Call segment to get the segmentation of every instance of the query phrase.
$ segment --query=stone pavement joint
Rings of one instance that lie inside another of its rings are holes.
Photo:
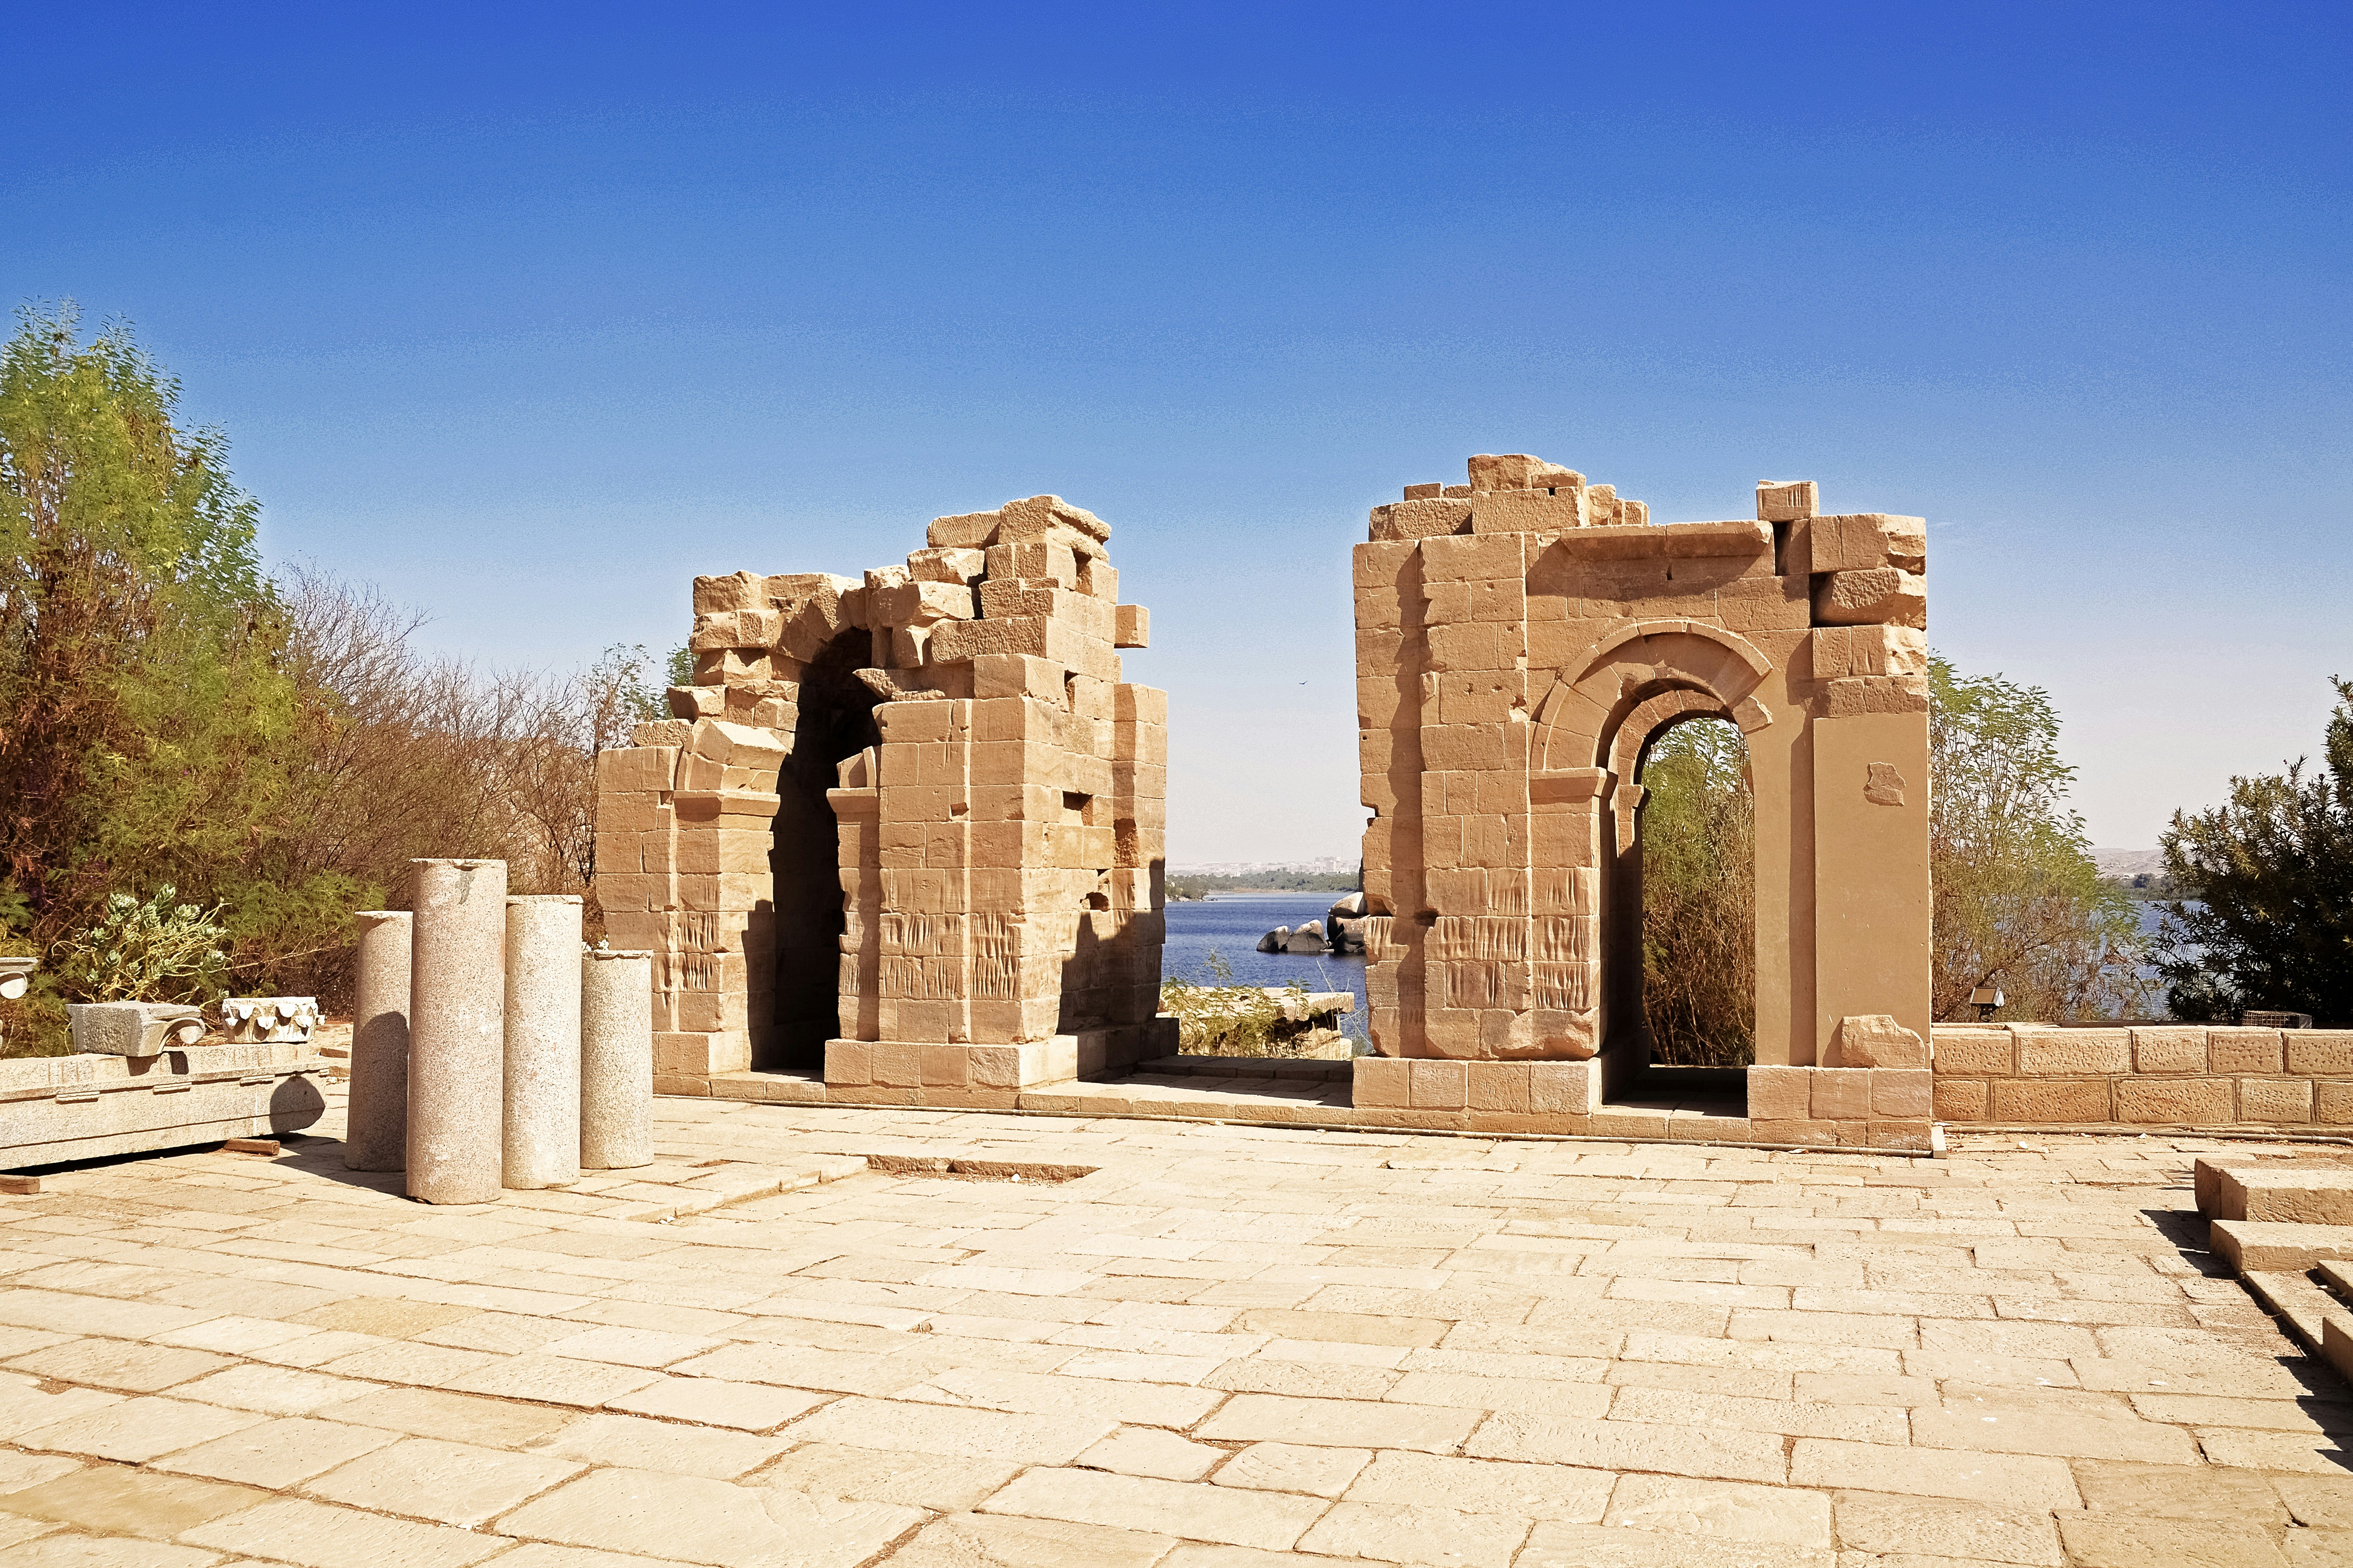
[[[52,1172],[37,1192],[0,1196],[0,1568],[205,1568],[255,1558],[307,1568],[646,1568],[650,1563],[1254,1568],[1358,1562],[1506,1568],[1696,1563],[1815,1568],[2353,1561],[2353,1396],[2234,1279],[2195,1213],[2190,1167],[2211,1139],[1957,1136],[1949,1158],[1477,1137],[706,1100],[659,1101],[657,1165],[454,1209],[406,1201],[397,1175],[346,1172],[335,1101],[314,1135],[266,1162],[216,1151],[143,1156]],[[2309,1304],[2283,1282],[2259,1279],[2295,1313]]]

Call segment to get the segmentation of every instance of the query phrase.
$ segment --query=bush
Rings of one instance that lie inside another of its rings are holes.
[[[213,921],[219,911],[177,902],[176,889],[168,884],[144,903],[125,892],[111,896],[100,924],[58,942],[50,954],[56,984],[69,996],[81,1002],[145,1001],[205,1003],[227,994],[228,931]]]
[[[1755,978],[1755,826],[1746,744],[1736,727],[1718,720],[1694,720],[1674,727],[1651,747],[1640,772],[1645,791],[1640,836],[1642,855],[1644,1007],[1653,1060],[1664,1065],[1741,1066],[1754,1060]]]

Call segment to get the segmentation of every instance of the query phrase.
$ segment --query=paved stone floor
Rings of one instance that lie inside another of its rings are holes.
[[[317,1568],[626,1568],[632,1563],[1223,1568],[1369,1560],[1451,1567],[2353,1563],[2353,1405],[2206,1255],[2187,1183],[2194,1140],[1963,1137],[1949,1161],[665,1100],[662,1177],[716,1171],[755,1193],[850,1154],[894,1164],[665,1221],[622,1216],[598,1194],[516,1194],[494,1206],[428,1210],[341,1167],[336,1117],[276,1160],[209,1152],[145,1157],[48,1176],[42,1194],[0,1201],[0,1568],[274,1561]],[[963,1159],[999,1180],[908,1170]]]

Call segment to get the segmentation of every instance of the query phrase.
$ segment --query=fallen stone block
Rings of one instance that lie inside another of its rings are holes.
[[[2308,1270],[2324,1261],[2353,1258],[2353,1226],[2217,1219],[2210,1226],[2211,1247],[2238,1272]]]
[[[116,1002],[69,1005],[70,1039],[76,1052],[129,1058],[154,1057],[168,1047],[194,1046],[206,1032],[200,1010],[191,1005],[162,1003]]]

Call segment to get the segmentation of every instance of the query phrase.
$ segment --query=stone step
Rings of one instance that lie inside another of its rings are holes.
[[[2256,1165],[2227,1168],[2221,1173],[2211,1217],[2224,1220],[2243,1220],[2339,1226],[2353,1226],[2353,1169]]]
[[[2303,1272],[2259,1269],[2244,1274],[2243,1282],[2257,1300],[2287,1326],[2293,1334],[2316,1354],[2325,1354],[2324,1330],[2327,1323],[2337,1323],[2343,1331],[2353,1331],[2353,1310]]]
[[[2291,1154],[2234,1153],[2199,1157],[2193,1165],[2193,1190],[2198,1209],[2211,1218],[2244,1219],[2276,1219],[2307,1223],[2353,1223],[2345,1221],[2306,1221],[2299,1215],[2219,1212],[2227,1177],[2232,1173],[2262,1173],[2266,1192],[2274,1189],[2273,1177],[2314,1175],[2333,1180],[2333,1173],[2341,1173],[2353,1182],[2353,1159],[2325,1153],[2299,1152]]]
[[[2325,1261],[2353,1258],[2353,1226],[2242,1220],[2215,1220],[2210,1227],[2211,1248],[2242,1276],[2257,1272],[2307,1272]]]

